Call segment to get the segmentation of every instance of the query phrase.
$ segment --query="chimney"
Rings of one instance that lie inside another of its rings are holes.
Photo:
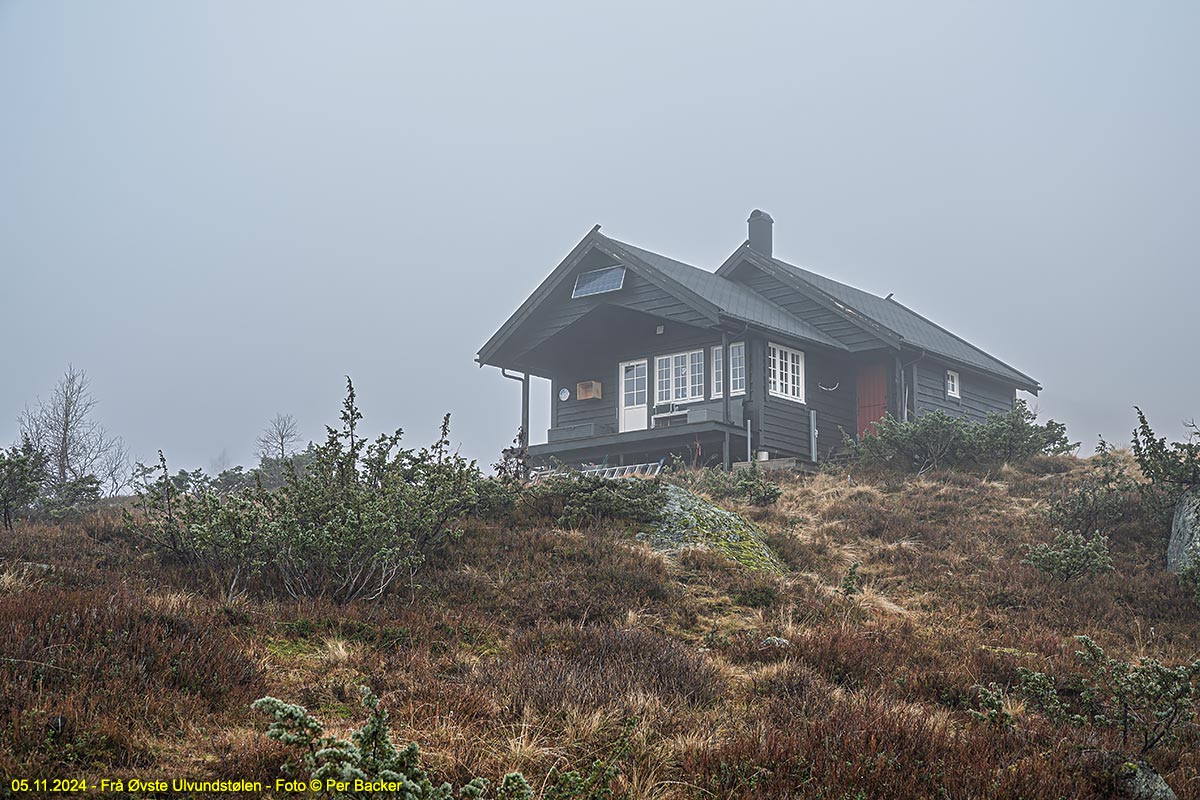
[[[748,237],[750,247],[758,253],[767,257],[772,257],[773,221],[770,215],[760,209],[754,209],[748,219]]]

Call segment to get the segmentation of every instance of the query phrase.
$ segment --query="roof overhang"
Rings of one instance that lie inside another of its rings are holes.
[[[616,242],[600,234],[598,225],[593,227],[524,302],[479,350],[476,360],[481,366],[488,365],[529,371],[529,366],[516,363],[513,358],[498,358],[503,346],[510,341],[526,321],[552,296],[554,292],[574,271],[589,253],[599,252],[653,284],[697,312],[714,327],[719,326],[722,315],[717,307],[680,283],[657,270]]]

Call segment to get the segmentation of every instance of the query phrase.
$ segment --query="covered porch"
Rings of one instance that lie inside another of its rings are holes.
[[[595,434],[581,433],[578,437],[561,439],[528,447],[530,455],[535,464],[544,465],[557,461],[570,466],[616,466],[657,461],[666,455],[678,455],[685,463],[700,466],[724,466],[747,459],[747,431],[744,426],[715,420],[703,420],[641,430]]]

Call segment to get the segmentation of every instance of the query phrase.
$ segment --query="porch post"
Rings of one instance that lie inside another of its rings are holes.
[[[722,355],[722,402],[723,422],[728,426],[731,422],[731,370],[729,348],[729,337],[727,332],[722,331],[721,351]],[[730,433],[726,429],[723,440],[723,466],[726,471],[731,470]]]
[[[723,331],[722,336],[721,348],[722,354],[722,379],[723,421],[727,424],[731,423],[730,412],[730,404],[731,386],[730,382],[731,374],[728,333]]]
[[[528,472],[529,466],[529,442],[530,390],[530,374],[526,371],[522,376],[522,399],[520,445],[522,452],[522,462],[525,466],[525,471]],[[527,473],[524,477],[528,477]]]

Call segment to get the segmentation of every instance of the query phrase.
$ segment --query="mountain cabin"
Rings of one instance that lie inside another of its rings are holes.
[[[1040,383],[888,296],[881,298],[774,257],[772,217],[757,209],[748,218],[748,238],[714,273],[608,237],[595,225],[477,353],[478,364],[494,366],[522,384],[521,444],[534,465],[555,462],[584,467],[648,464],[677,453],[689,463],[730,466],[737,461],[782,459],[803,466],[831,457],[842,447],[843,435],[864,436],[886,414],[903,420],[935,409],[974,420],[1012,409],[1017,390],[1038,394]],[[544,444],[528,444],[530,375],[551,381],[550,427]]]

